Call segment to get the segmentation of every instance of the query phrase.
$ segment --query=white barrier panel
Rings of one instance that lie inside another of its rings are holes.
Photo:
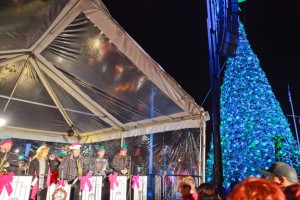
[[[162,194],[161,196],[162,192],[162,188],[163,190],[161,182],[162,181],[162,177],[160,176],[156,176],[154,177],[155,191],[155,200],[161,200],[162,198]]]
[[[47,194],[47,200],[54,200],[58,199],[65,200],[69,200],[70,198],[71,185],[67,184],[64,187],[60,186],[58,188],[56,184],[52,184],[50,185],[52,186],[48,187]]]
[[[29,199],[30,192],[31,188],[32,176],[13,176],[13,179],[11,183],[12,188],[12,192],[10,196],[8,196],[8,194],[5,188],[3,189],[1,194],[0,195],[0,200],[20,200]],[[0,181],[4,181],[2,180],[0,180]]]
[[[114,190],[110,190],[110,200],[126,200],[127,194],[127,176],[118,176],[116,180],[117,180],[118,184],[118,186],[114,185]]]
[[[92,185],[92,189],[90,192],[88,186],[86,183],[84,190],[82,192],[82,200],[101,200],[102,182],[102,176],[92,176],[94,177],[90,178],[90,181]]]
[[[133,200],[147,200],[147,176],[140,176],[139,179],[139,188],[135,187],[134,188],[133,192],[134,192]]]

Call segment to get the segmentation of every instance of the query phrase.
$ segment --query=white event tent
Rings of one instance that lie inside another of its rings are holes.
[[[205,138],[205,124],[209,117],[207,112],[196,104],[194,100],[132,39],[112,17],[101,1],[93,0],[58,0],[44,1],[38,0],[16,1],[7,0],[0,2],[0,117],[5,118],[7,122],[5,126],[0,127],[0,139],[9,136],[17,138],[56,142],[70,142],[79,140],[86,143],[96,142],[188,128],[198,128]],[[76,136],[70,138],[66,132],[72,126]]]

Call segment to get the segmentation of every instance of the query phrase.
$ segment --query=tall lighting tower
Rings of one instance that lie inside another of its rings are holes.
[[[221,152],[220,131],[220,56],[231,57],[235,56],[235,52],[237,47],[238,31],[238,0],[206,0],[207,6],[207,31],[208,35],[209,55],[210,56],[209,65],[210,80],[212,100],[212,111],[213,133],[214,159],[214,184],[217,192],[223,199],[224,197],[222,190],[223,179],[222,156]]]

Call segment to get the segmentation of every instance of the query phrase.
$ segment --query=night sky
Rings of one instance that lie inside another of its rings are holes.
[[[103,0],[105,4],[113,17],[139,45],[177,81],[180,86],[192,96],[198,104],[211,114],[211,96],[204,100],[210,88],[208,61],[209,63],[206,21],[207,17],[206,6],[206,0]],[[291,105],[288,95],[288,85],[289,83],[295,115],[300,116],[300,42],[300,0],[291,0],[287,1],[281,0],[249,0],[241,5],[240,20],[244,23],[249,42],[254,52],[258,56],[262,68],[265,72],[270,84],[277,99],[280,103],[285,115],[292,115]],[[294,125],[292,117],[288,117],[293,132],[295,132]],[[299,118],[296,119],[298,130],[300,127]],[[211,124],[211,120],[208,124],[208,131]]]

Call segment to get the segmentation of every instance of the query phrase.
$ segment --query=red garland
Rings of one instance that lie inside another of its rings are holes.
[[[63,199],[61,200],[66,200],[67,196],[67,192],[62,188],[61,187],[56,189],[55,190],[52,195],[52,200],[53,200],[57,199],[55,197],[57,193],[63,193]]]

